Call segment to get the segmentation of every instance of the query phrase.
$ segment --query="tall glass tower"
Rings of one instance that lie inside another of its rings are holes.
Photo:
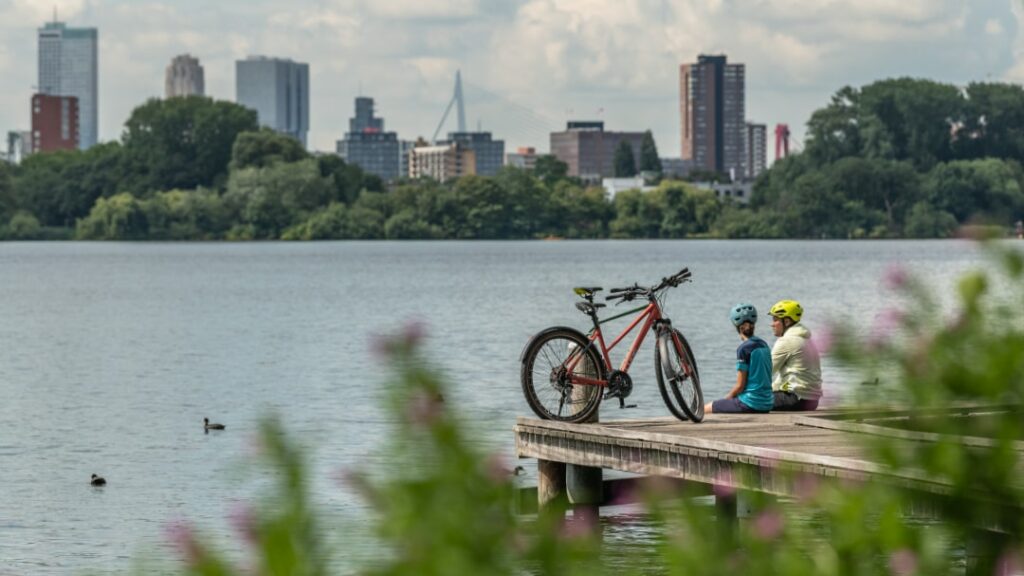
[[[259,124],[294,137],[306,147],[309,124],[309,65],[286,59],[253,56],[236,62],[236,103],[257,111]]]
[[[96,28],[68,28],[64,23],[53,21],[38,30],[38,93],[57,96],[73,96],[77,98],[79,110],[79,149],[87,149],[98,142],[98,33]]]

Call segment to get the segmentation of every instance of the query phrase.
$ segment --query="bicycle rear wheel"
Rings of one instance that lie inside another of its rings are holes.
[[[691,348],[681,333],[675,329],[663,331],[658,337],[655,353],[655,370],[660,391],[664,402],[674,416],[683,421],[701,422],[704,416],[704,405],[698,369]]]
[[[575,364],[572,373],[594,379],[601,379],[603,373],[600,357],[585,337],[575,330],[565,328],[546,331],[535,337],[528,345],[523,357],[521,372],[521,381],[525,397],[530,407],[540,418],[570,422],[581,422],[589,419],[598,408],[605,388],[599,385],[571,384],[568,366]]]

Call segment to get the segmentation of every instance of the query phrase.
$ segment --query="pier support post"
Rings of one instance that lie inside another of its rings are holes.
[[[559,462],[537,459],[538,473],[538,506],[542,509],[554,502],[565,498],[566,494],[566,464]]]
[[[576,465],[566,465],[566,487],[569,501],[572,505],[574,516],[587,518],[589,520],[596,520],[599,515],[599,507],[603,499],[602,489],[603,479],[603,470],[599,468]]]

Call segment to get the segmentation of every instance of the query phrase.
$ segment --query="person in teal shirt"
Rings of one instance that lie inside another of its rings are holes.
[[[705,413],[769,413],[773,406],[772,379],[772,360],[771,349],[765,341],[754,335],[757,313],[756,308],[750,304],[737,304],[731,311],[730,318],[742,341],[737,350],[737,382],[725,397],[705,405]]]

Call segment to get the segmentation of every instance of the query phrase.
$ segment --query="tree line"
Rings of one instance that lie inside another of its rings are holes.
[[[493,177],[468,176],[449,182],[404,180],[388,185],[334,155],[310,155],[294,139],[258,127],[255,112],[233,103],[195,97],[149,101],[131,112],[120,141],[78,150],[35,154],[16,167],[0,163],[0,237],[11,239],[49,238],[195,240],[298,239],[517,239],[553,237],[580,238],[775,238],[946,237],[966,222],[1009,226],[1024,213],[1024,89],[1010,84],[973,84],[964,89],[925,80],[893,79],[839,91],[809,119],[805,150],[777,162],[756,181],[750,207],[716,199],[713,193],[681,181],[662,181],[653,191],[625,191],[608,200],[602,187],[589,187],[567,175],[567,166],[552,156],[541,156],[532,171],[506,167]],[[644,136],[638,167],[626,147],[616,152],[616,175],[661,169],[651,133]]]

